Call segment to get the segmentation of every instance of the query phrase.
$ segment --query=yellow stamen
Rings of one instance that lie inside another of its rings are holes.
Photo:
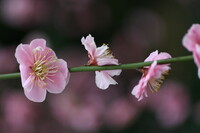
[[[47,79],[52,82],[54,82],[50,77],[55,75],[56,72],[58,72],[58,66],[55,66],[54,64],[57,60],[58,59],[54,56],[47,56],[49,52],[52,52],[49,50],[44,50],[40,47],[38,47],[33,50],[33,51],[35,63],[34,64],[31,68],[32,69],[32,73],[30,73],[30,76],[32,76],[32,80],[30,81],[34,82],[34,84],[42,88],[43,88],[47,85],[45,81]]]
[[[158,79],[151,79],[148,83],[148,85],[152,93],[154,93],[154,91],[157,92],[158,90],[161,86],[161,85],[163,82],[165,78],[165,77],[163,76],[168,75],[169,71],[164,71],[166,72],[162,73],[161,77]]]

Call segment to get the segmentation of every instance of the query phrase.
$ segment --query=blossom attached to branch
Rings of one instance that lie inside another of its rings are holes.
[[[100,47],[97,47],[94,41],[94,38],[90,35],[88,35],[85,39],[84,36],[81,40],[81,41],[85,48],[88,52],[88,56],[90,59],[87,65],[94,66],[114,65],[119,65],[118,60],[114,58],[114,57],[111,53],[108,46],[106,45],[105,44]],[[111,77],[120,75],[121,71],[122,70],[107,70],[105,71],[95,71],[96,76],[95,79],[96,85],[101,89],[106,89],[108,88],[110,84],[114,85],[118,83]]]
[[[61,59],[57,59],[57,58],[53,50],[47,47],[46,46],[46,41],[43,39],[36,39],[32,41],[31,41],[30,45],[28,44],[20,44],[16,49],[15,57],[20,65],[19,67],[21,76],[21,80],[24,91],[25,94],[28,99],[35,102],[41,102],[45,100],[46,96],[46,90],[51,93],[61,93],[65,88],[68,82],[69,78],[70,75],[67,67],[67,63],[63,60]]]
[[[149,87],[152,92],[157,91],[162,83],[164,79],[164,75],[166,75],[170,69],[169,64],[165,64],[159,65],[157,64],[157,60],[166,59],[171,58],[171,57],[168,53],[162,52],[158,54],[158,53],[157,49],[156,51],[152,52],[145,60],[144,62],[151,61],[155,61],[149,66],[147,66],[140,69],[140,70],[143,74],[140,80],[138,85],[137,85],[133,88],[132,93],[137,99],[138,97],[138,101],[143,99],[144,96],[148,97],[147,92],[147,87]]]
[[[198,76],[200,79],[200,25],[198,24],[193,24],[190,29],[189,29],[187,34],[184,36],[183,41],[183,46],[189,51],[193,53],[194,60],[198,68]]]

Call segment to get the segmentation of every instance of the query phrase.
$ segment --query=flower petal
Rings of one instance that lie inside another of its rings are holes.
[[[24,90],[29,91],[34,87],[34,82],[31,80],[33,79],[31,75],[30,76],[30,71],[27,67],[23,66],[20,65],[21,79],[22,85],[24,89]]]
[[[27,79],[30,75],[31,72],[32,74],[32,69],[31,68],[20,64],[19,67],[22,80],[23,81]]]
[[[95,80],[97,87],[101,88],[99,89],[103,89],[103,90],[108,88],[110,84],[114,85],[118,83],[112,78],[111,77],[107,72],[101,71],[95,71],[96,77],[95,75]]]
[[[200,45],[196,45],[194,52],[193,50],[193,55],[195,63],[196,63],[197,67],[200,67]]]
[[[43,52],[39,52],[43,58],[48,59],[50,57],[54,57],[52,58],[57,59],[57,57],[54,51],[50,48],[46,47]],[[50,59],[51,61],[51,58]]]
[[[144,78],[145,80],[146,85],[145,83],[146,86],[147,84],[147,83],[150,79],[155,77],[156,75],[157,77],[156,69],[157,61],[154,61],[150,66],[148,71]]]
[[[144,62],[153,61],[154,59],[158,54],[158,50],[157,50],[153,52],[144,60]]]
[[[158,60],[167,59],[171,58],[171,55],[165,52],[162,52],[158,54],[154,59],[154,60]]]
[[[187,50],[191,52],[191,51],[195,50],[194,49],[195,44],[194,46],[195,43],[190,39],[192,38],[189,38],[187,34],[183,37],[183,42],[182,40],[183,45]]]
[[[70,74],[68,68],[67,62],[62,59],[58,59],[56,63],[55,64],[57,67],[58,65],[58,72],[59,70],[62,74],[65,80],[66,84],[68,84],[70,76]]]
[[[200,25],[198,24],[193,24],[190,29],[189,29],[187,34],[183,37],[183,46],[190,51],[193,51],[195,49],[195,45],[200,45]]]
[[[31,41],[30,46],[30,47],[32,50],[36,48],[37,47],[42,47],[44,50],[46,47],[46,40],[42,39],[35,39]]]
[[[138,85],[136,85],[133,89],[131,93],[133,94],[131,95],[134,95],[138,100],[138,101],[143,99],[143,96],[141,92],[141,87],[139,83]]]
[[[94,57],[94,55],[96,51],[96,45],[94,41],[94,38],[89,34],[86,38],[82,37],[81,41],[85,48],[88,52],[90,55],[90,56]]]
[[[113,58],[98,58],[96,59],[97,61],[98,66],[109,65],[118,65],[119,64],[117,59]]]
[[[97,48],[95,53],[95,57],[98,57],[104,54],[104,52],[105,54],[107,49],[108,51],[108,46],[106,45],[102,45],[102,46]]]
[[[63,76],[66,80],[69,76],[69,72],[68,69],[67,62],[62,59],[58,59],[56,63],[55,62],[55,66],[58,66],[58,71],[60,71],[63,75]]]
[[[16,49],[15,56],[17,60],[18,63],[22,65],[31,66],[33,63],[33,55],[29,47],[29,45],[25,45],[21,44],[19,45],[18,45]]]
[[[24,89],[24,92],[27,98],[32,101],[35,102],[43,102],[45,100],[46,96],[46,89],[41,88],[37,86],[35,86],[31,89],[27,88]]]
[[[120,75],[122,71],[123,70],[104,70],[104,72],[108,73],[111,77]]]
[[[147,97],[148,96],[147,93],[147,89],[146,91],[147,86],[142,87],[145,81],[142,79],[138,82],[140,83],[134,87],[131,93],[133,94],[131,95],[134,95],[138,100],[138,101],[142,100],[145,95]]]
[[[47,78],[50,78],[45,80],[45,81],[47,85],[46,90],[47,88],[48,92],[57,94],[62,92],[65,88],[67,84],[66,79],[60,71],[58,71],[54,76],[50,77]]]

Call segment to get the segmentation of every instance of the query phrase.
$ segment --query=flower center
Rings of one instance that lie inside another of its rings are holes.
[[[33,65],[32,69],[36,77],[42,80],[45,80],[48,72],[49,71],[48,67],[47,67],[44,65],[43,65],[37,61],[34,63],[34,67]]]
[[[47,85],[45,81],[47,79],[52,82],[55,82],[50,78],[55,75],[55,74],[58,70],[56,65],[55,64],[56,60],[57,62],[57,58],[51,53],[51,50],[44,50],[40,47],[36,47],[33,51],[34,57],[34,65],[31,67],[32,71],[31,75],[32,77],[32,81],[37,85],[42,88],[43,88]]]

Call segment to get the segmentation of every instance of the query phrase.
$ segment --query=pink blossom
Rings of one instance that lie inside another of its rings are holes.
[[[193,53],[194,60],[198,68],[198,75],[200,79],[200,25],[198,24],[193,24],[191,28],[189,29],[187,34],[183,37],[183,46],[188,50]]]
[[[88,56],[90,59],[87,65],[95,66],[112,65],[117,65],[119,64],[117,59],[115,59],[113,55],[111,53],[108,46],[106,45],[105,44],[100,47],[97,47],[94,41],[94,38],[90,35],[88,35],[85,39],[84,36],[81,40],[81,41],[85,48],[88,52]],[[115,76],[120,75],[121,71],[122,70],[108,70],[106,71],[95,71],[96,75],[95,79],[97,87],[98,87],[101,89],[106,89],[108,88],[110,84],[115,85],[118,83],[111,77]]]
[[[60,59],[57,59],[57,58],[53,50],[47,47],[46,46],[46,41],[43,39],[36,39],[32,41],[31,41],[30,45],[26,44],[20,44],[16,49],[15,57],[20,65],[19,67],[20,69],[22,85],[24,89],[24,92],[27,98],[32,101],[37,102],[41,102],[45,100],[46,94],[46,90],[51,93],[60,93],[63,91],[67,84],[69,79],[69,75],[70,75],[68,71],[67,64],[64,60]]]
[[[145,61],[143,62],[154,61],[150,66],[147,66],[139,70],[143,73],[143,74],[140,80],[138,85],[137,85],[133,88],[132,93],[137,99],[138,97],[138,101],[143,99],[143,96],[148,96],[147,93],[147,86],[149,87],[152,92],[157,91],[159,88],[164,79],[164,75],[167,74],[170,69],[169,64],[157,65],[157,60],[171,58],[171,57],[168,53],[162,52],[158,54],[158,52],[157,50],[153,52],[145,59]]]

